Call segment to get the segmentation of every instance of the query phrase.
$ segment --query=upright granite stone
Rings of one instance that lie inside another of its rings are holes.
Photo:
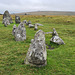
[[[59,37],[55,29],[56,28],[53,28],[52,39],[51,37],[50,41],[60,45],[63,44],[65,44],[63,40]]]
[[[3,15],[3,20],[5,18],[9,20],[10,23],[13,23],[12,19],[8,11],[6,10]]]
[[[16,30],[15,31],[15,40],[18,41],[22,41],[26,40],[26,31],[25,27],[23,23],[20,23]]]
[[[19,24],[20,22],[20,17],[19,16],[15,16],[15,23]]]
[[[15,30],[17,29],[16,25],[13,26],[12,35],[16,36],[15,35]]]
[[[47,63],[47,55],[45,41],[45,35],[43,31],[42,30],[38,30],[40,31],[37,31],[34,37],[35,38],[31,40],[31,43],[29,48],[28,51],[27,55],[24,61],[24,63],[29,65],[38,67],[45,66]]]

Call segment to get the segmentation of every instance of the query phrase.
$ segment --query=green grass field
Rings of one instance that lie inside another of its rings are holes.
[[[25,16],[21,15],[20,18],[21,16],[21,21],[26,20],[28,21],[31,20],[32,24],[36,23],[40,23],[44,25],[45,26],[39,26],[38,29],[40,29],[44,31],[45,32],[52,32],[54,27],[55,29],[56,27],[56,30],[59,35],[63,40],[65,43],[65,45],[59,45],[61,46],[51,43],[50,44],[50,40],[52,36],[51,34],[47,34],[45,35],[46,39],[46,44],[50,45],[50,46],[55,49],[48,49],[48,46],[46,50],[47,50],[47,65],[44,67],[39,67],[41,68],[36,67],[32,67],[28,65],[26,65],[24,64],[24,60],[26,56],[29,46],[31,42],[31,39],[33,39],[36,32],[35,30],[34,32],[34,28],[27,28],[29,27],[25,25],[26,29],[26,34],[27,38],[26,41],[20,42],[16,42],[13,35],[12,34],[13,25],[15,24],[14,16],[12,14],[12,16],[14,23],[5,27],[4,26],[2,23],[2,16],[0,16],[0,75],[75,75],[75,16],[44,16],[46,15],[40,16],[32,16],[28,15],[27,17],[27,15]],[[20,24],[16,24],[17,26]]]

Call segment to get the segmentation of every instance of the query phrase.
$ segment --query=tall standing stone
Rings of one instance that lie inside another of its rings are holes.
[[[20,17],[19,16],[15,16],[15,23],[17,23],[17,24],[21,22],[20,19]]]
[[[43,31],[42,30],[38,30],[40,31],[37,31],[34,37],[35,38],[31,40],[31,43],[29,48],[28,51],[27,55],[25,59],[24,63],[29,65],[38,67],[45,66],[47,63],[47,55],[45,41],[45,35]]]
[[[18,41],[22,41],[26,40],[26,31],[25,27],[23,23],[20,23],[16,30],[15,31],[15,40]]]

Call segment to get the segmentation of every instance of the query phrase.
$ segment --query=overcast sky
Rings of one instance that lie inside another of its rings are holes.
[[[7,10],[11,13],[17,13],[24,12],[37,11],[75,11],[75,0],[0,0],[0,13],[4,13],[5,10]]]

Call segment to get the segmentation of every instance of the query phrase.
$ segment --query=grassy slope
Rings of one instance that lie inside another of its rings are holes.
[[[65,44],[65,45],[58,46],[49,42],[50,38],[51,38],[51,34],[46,34],[46,43],[50,45],[56,49],[52,50],[47,49],[47,66],[39,68],[33,67],[23,64],[25,58],[32,38],[34,38],[34,36],[36,32],[33,28],[29,29],[27,25],[26,27],[25,25],[26,29],[27,40],[23,42],[16,42],[14,38],[14,36],[12,36],[12,30],[14,23],[8,26],[9,27],[4,27],[4,25],[2,23],[2,16],[0,16],[0,75],[75,75],[75,64],[74,66],[75,60],[74,56],[75,50],[75,16],[19,16],[21,17],[21,21],[22,21],[26,19],[27,21],[30,20],[33,22],[31,23],[40,23],[44,25],[45,26],[39,26],[39,29],[41,29],[45,32],[51,32],[52,30],[52,28],[56,28],[56,30],[61,38],[64,40]],[[14,22],[14,16],[12,16],[13,20]],[[17,25],[18,27],[18,24]]]

